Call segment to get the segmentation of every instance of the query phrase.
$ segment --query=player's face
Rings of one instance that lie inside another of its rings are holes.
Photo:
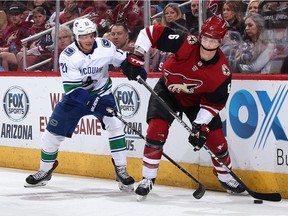
[[[202,36],[201,39],[201,45],[205,47],[205,48],[209,50],[213,50],[220,46],[220,41],[217,39],[212,39],[205,36]]]
[[[79,37],[79,41],[81,49],[84,53],[88,53],[91,52],[94,42],[94,33],[90,33],[85,35],[80,35]]]

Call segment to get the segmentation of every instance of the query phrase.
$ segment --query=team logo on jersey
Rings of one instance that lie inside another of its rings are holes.
[[[230,76],[230,72],[231,74],[230,70],[226,64],[223,64],[222,67],[222,71],[225,76]]]
[[[75,54],[75,49],[71,47],[67,47],[64,51],[64,52],[67,56],[71,56],[74,52]]]
[[[197,38],[194,36],[193,35],[189,35],[187,38],[188,44],[195,44],[197,42]]]
[[[139,14],[139,7],[137,5],[133,5],[132,7],[132,11],[137,14]]]
[[[105,39],[101,39],[102,46],[105,47],[111,47],[111,45],[109,41]]]
[[[203,82],[201,80],[195,79],[191,79],[179,73],[173,73],[165,69],[164,70],[164,77],[166,86],[168,86],[169,91],[174,92],[180,93],[181,92],[187,93],[189,94],[194,93],[195,89],[196,89],[202,86]],[[176,83],[174,84],[168,84],[171,82]]]

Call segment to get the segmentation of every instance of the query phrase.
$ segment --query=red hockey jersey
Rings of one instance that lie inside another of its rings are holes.
[[[201,46],[196,37],[190,34],[180,34],[167,27],[158,25],[147,27],[142,30],[138,36],[135,46],[137,51],[140,47],[147,52],[151,46],[166,52],[175,53],[164,62],[162,69],[165,84],[179,102],[184,107],[199,105],[210,112],[214,116],[224,107],[228,98],[231,85],[231,71],[225,56],[219,48],[218,49],[215,56],[209,61],[203,61],[200,57],[200,46]]]

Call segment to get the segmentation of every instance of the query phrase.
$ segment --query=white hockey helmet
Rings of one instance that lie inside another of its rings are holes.
[[[91,21],[90,19],[86,18],[82,18],[74,21],[73,28],[73,34],[75,35],[75,39],[76,39],[78,43],[79,37],[81,35],[85,35],[91,33],[95,33],[95,38],[97,35],[97,29],[96,24]]]

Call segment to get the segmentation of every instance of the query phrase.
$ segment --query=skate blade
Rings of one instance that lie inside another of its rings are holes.
[[[237,193],[230,190],[226,190],[228,194],[232,195],[236,196],[234,195],[239,196],[245,196],[250,194],[246,191],[246,190],[240,193]]]
[[[39,187],[47,185],[48,181],[43,181],[41,182],[40,182],[36,184],[31,184],[27,183],[23,186],[26,188],[33,187]]]
[[[118,183],[119,188],[121,191],[128,192],[133,192],[134,190],[134,184],[128,185],[124,185],[123,183],[119,182]]]
[[[141,202],[145,200],[146,200],[147,196],[147,195],[142,196],[144,195],[137,195],[137,202]]]

